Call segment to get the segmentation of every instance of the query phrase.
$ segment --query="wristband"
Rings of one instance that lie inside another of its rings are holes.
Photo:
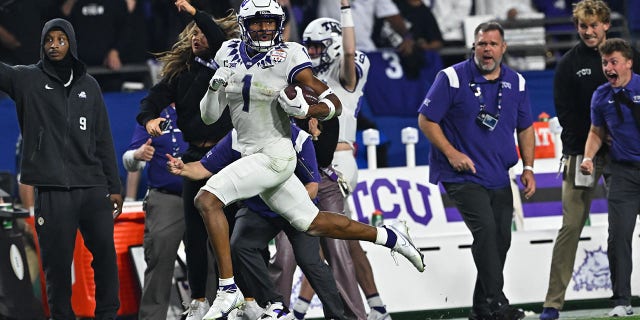
[[[326,99],[321,99],[319,102],[325,103],[328,107],[329,108],[329,112],[327,116],[322,119],[319,120],[324,121],[331,119],[335,114],[335,106],[330,100],[325,98]]]
[[[321,100],[325,99],[328,95],[333,94],[334,94],[334,93],[331,88],[328,88],[328,89],[321,93],[318,97],[319,100]]]
[[[342,28],[349,27],[354,27],[354,23],[351,12],[350,6],[345,7],[344,5],[341,10],[341,26]]]
[[[582,163],[586,162],[587,161],[593,161],[593,159],[589,157],[584,157],[582,161]]]
[[[534,173],[534,169],[533,166],[524,166],[523,169],[523,171],[527,171],[527,170],[532,172],[533,173]]]
[[[341,6],[341,10],[346,9],[348,9],[352,7],[349,5],[343,5],[345,6]]]

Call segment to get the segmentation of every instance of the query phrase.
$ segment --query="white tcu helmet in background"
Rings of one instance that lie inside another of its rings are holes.
[[[240,28],[242,40],[251,48],[259,52],[266,52],[276,45],[282,42],[282,35],[284,27],[284,12],[282,8],[278,3],[277,0],[244,0],[239,8],[238,17],[238,21]],[[267,41],[259,41],[258,32],[256,32],[256,41],[251,37],[251,33],[249,27],[250,22],[254,19],[275,19],[276,23],[276,30],[271,40]]]
[[[329,66],[335,60],[342,55],[342,31],[340,22],[334,19],[328,18],[318,18],[309,23],[303,33],[303,44],[307,47],[311,45],[318,44],[322,45],[323,49],[320,55],[311,59],[313,67],[317,71],[321,70]]]

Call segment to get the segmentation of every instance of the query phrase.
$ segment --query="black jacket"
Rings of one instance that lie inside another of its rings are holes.
[[[206,93],[210,80],[216,71],[194,61],[189,61],[189,66],[170,80],[165,78],[151,88],[148,94],[141,102],[140,111],[137,117],[138,123],[144,127],[148,121],[159,117],[162,110],[172,103],[175,103],[177,115],[177,123],[186,142],[197,147],[197,143],[208,142],[217,142],[229,132],[232,128],[231,120],[228,107],[218,121],[210,125],[206,125],[202,120],[200,112],[200,101]],[[194,17],[196,23],[206,37],[211,50],[215,53],[220,47],[225,38],[224,34],[211,17],[199,10]]]
[[[0,90],[5,91],[16,103],[17,115],[23,138],[23,155],[21,163],[21,182],[32,186],[76,187],[107,186],[110,193],[121,193],[121,188],[108,116],[99,86],[95,79],[87,73],[84,64],[78,60],[76,42],[74,31],[70,23],[62,19],[55,19],[46,23],[43,29],[40,43],[41,51],[41,61],[34,65],[12,67],[0,62]],[[68,36],[70,48],[68,53],[73,57],[73,80],[68,88],[64,88],[64,82],[58,77],[51,64],[45,56],[43,45],[45,36],[52,27],[60,27]]]
[[[560,60],[555,71],[554,82],[554,102],[557,116],[563,129],[561,135],[564,155],[572,155],[583,154],[591,122],[590,113],[591,98],[594,91],[607,81],[602,70],[602,61],[598,51],[588,47],[581,41],[567,52]],[[634,51],[634,60],[633,69],[634,73],[640,73],[640,61],[638,57],[638,53]],[[606,152],[607,148],[603,145],[602,152]]]

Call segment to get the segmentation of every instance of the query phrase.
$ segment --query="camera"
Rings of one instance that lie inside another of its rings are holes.
[[[159,127],[161,131],[165,131],[168,130],[171,123],[171,119],[166,119],[166,120],[160,123],[159,126]]]
[[[481,127],[486,128],[490,131],[494,130],[498,122],[498,118],[492,115],[485,111],[480,111],[476,118],[476,123]]]

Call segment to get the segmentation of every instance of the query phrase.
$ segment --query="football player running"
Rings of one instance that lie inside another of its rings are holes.
[[[284,12],[276,0],[244,0],[238,11],[238,20],[242,38],[225,41],[213,60],[220,66],[210,81],[210,87],[200,103],[202,119],[206,123],[214,123],[228,104],[233,124],[237,131],[238,149],[243,156],[211,177],[195,198],[195,203],[203,218],[214,249],[220,275],[218,293],[204,319],[216,319],[227,316],[229,312],[242,304],[243,296],[235,284],[230,253],[228,225],[222,209],[234,201],[258,195],[275,211],[288,220],[294,227],[311,235],[353,240],[365,240],[386,246],[403,255],[420,271],[425,270],[422,254],[412,243],[405,225],[399,224],[377,228],[354,221],[336,213],[320,212],[309,198],[303,185],[293,173],[296,165],[296,154],[290,139],[289,117],[314,117],[324,121],[341,114],[341,103],[335,94],[322,82],[313,75],[308,54],[301,44],[281,41],[284,18]],[[308,105],[299,90],[295,98],[289,100],[282,89],[294,82],[302,83],[321,93],[317,104]],[[169,161],[169,170],[177,169],[178,163]]]

